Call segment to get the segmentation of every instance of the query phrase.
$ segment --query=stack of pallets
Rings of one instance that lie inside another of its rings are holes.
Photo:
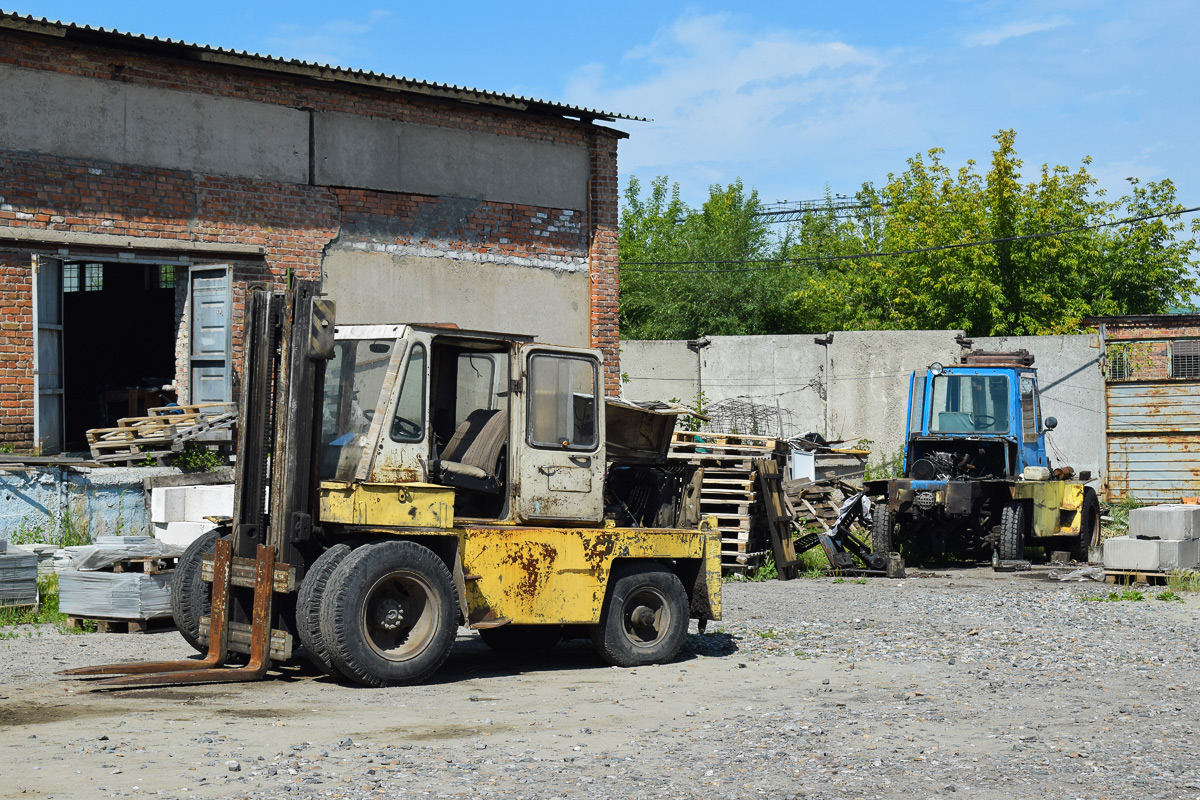
[[[68,615],[68,625],[76,628],[83,627],[84,622],[94,622],[101,633],[143,633],[150,630],[171,627],[170,588],[177,557],[148,556],[120,559],[105,569],[92,571],[64,571],[59,575],[60,611]]]
[[[669,454],[671,460],[704,468],[700,501],[701,515],[716,517],[722,540],[722,565],[725,570],[740,571],[754,567],[771,549],[768,529],[754,472],[755,459],[771,458],[783,463],[789,449],[785,441],[769,437],[718,433],[697,433],[676,431]]]
[[[191,405],[170,406],[147,409],[147,416],[121,418],[116,427],[91,429],[86,434],[93,459],[101,463],[130,465],[144,463],[148,460],[162,466],[165,459],[182,450],[187,442],[195,440],[225,443],[232,442],[232,429],[236,421],[236,408],[233,404],[211,403]]]

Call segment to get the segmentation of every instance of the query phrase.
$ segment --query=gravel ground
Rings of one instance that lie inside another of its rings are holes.
[[[63,636],[49,630],[0,641],[0,797],[345,798],[813,798],[1200,798],[1195,711],[1200,675],[1200,601],[1088,602],[1109,587],[1052,582],[1044,571],[996,574],[983,567],[919,573],[901,581],[806,580],[725,585],[725,620],[688,637],[685,654],[669,665],[628,670],[601,666],[584,642],[565,643],[544,657],[500,658],[464,630],[436,684],[379,690],[344,687],[293,668],[255,684],[102,692],[54,678],[53,670],[103,661],[179,657],[191,653],[177,634]]]

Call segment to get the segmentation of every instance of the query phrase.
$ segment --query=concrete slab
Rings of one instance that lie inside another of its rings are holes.
[[[186,487],[187,491],[185,496],[186,514],[181,520],[194,522],[203,521],[206,516],[232,516],[234,504],[234,484],[202,486]]]
[[[1104,541],[1104,568],[1114,570],[1145,571],[1166,571],[1197,568],[1200,564],[1200,540],[1147,540],[1128,537],[1116,537]]]
[[[1131,510],[1129,514],[1129,535],[1134,537],[1141,536],[1156,537],[1163,540],[1191,540],[1200,539],[1200,505],[1162,504]]]
[[[165,523],[158,523],[154,524],[155,538],[164,543],[184,547],[190,544],[197,538],[215,526],[206,521],[193,522],[187,521],[176,521]]]

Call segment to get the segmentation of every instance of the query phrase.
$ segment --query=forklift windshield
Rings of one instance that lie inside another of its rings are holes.
[[[335,354],[326,369],[320,433],[321,453],[319,478],[348,481],[353,479],[365,450],[368,430],[380,399],[383,383],[395,344],[392,339],[340,340],[335,345]]]
[[[1002,375],[943,374],[933,378],[929,427],[931,433],[952,434],[970,434],[974,433],[1001,434],[1009,433],[1010,428],[1009,397],[1009,382],[1007,377]]]

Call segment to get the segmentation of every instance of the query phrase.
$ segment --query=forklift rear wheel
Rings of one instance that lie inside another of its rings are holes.
[[[178,560],[172,579],[170,597],[171,610],[174,623],[188,644],[199,652],[207,652],[207,645],[201,643],[199,630],[201,617],[209,615],[211,604],[211,585],[201,580],[202,555],[214,553],[216,540],[227,530],[218,528],[202,534],[187,547]]]
[[[510,625],[497,628],[482,628],[478,630],[481,639],[488,647],[499,652],[510,654],[535,653],[547,650],[558,644],[562,637],[563,630],[561,625]]]
[[[332,664],[347,678],[363,685],[378,686],[412,685],[430,678],[448,657],[457,629],[457,601],[452,577],[442,560],[426,547],[407,541],[390,541],[363,546],[351,552],[331,574],[320,607],[320,627]]]
[[[895,551],[895,524],[890,510],[885,502],[881,502],[874,505],[871,529],[871,536],[872,552],[876,554],[883,554],[886,559],[888,553]]]
[[[320,630],[320,608],[330,576],[352,550],[348,545],[339,543],[326,550],[315,560],[304,576],[297,595],[296,606],[296,631],[309,662],[324,673],[336,677],[340,676],[329,655],[329,648]]]
[[[677,576],[663,567],[651,563],[614,567],[610,580],[609,592],[598,623],[592,630],[593,644],[600,656],[613,665],[627,667],[668,662],[676,656],[686,635],[689,616],[689,605],[685,589]]]
[[[1089,555],[1089,548],[1100,545],[1100,511],[1099,502],[1095,492],[1091,487],[1084,487],[1080,523],[1080,533],[1072,550],[1073,557],[1079,562],[1086,562]]]
[[[1018,560],[1023,558],[1025,540],[1028,528],[1028,515],[1026,504],[1020,501],[1008,502],[1003,508],[1001,515],[1000,535],[998,545],[998,555],[1001,560]]]

